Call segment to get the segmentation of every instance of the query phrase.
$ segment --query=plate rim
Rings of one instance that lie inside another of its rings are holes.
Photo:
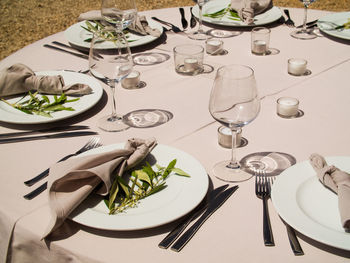
[[[194,202],[192,192],[191,197],[192,204],[185,209],[182,210],[182,213],[177,213],[175,217],[167,220],[160,220],[155,223],[151,223],[146,220],[147,224],[138,226],[120,227],[117,226],[113,228],[109,227],[104,227],[95,225],[92,223],[87,223],[85,219],[81,219],[81,212],[76,215],[77,211],[73,212],[67,217],[71,220],[77,223],[96,229],[114,231],[130,231],[143,230],[152,228],[160,226],[174,221],[178,219],[187,214],[200,204],[205,197],[207,193],[209,186],[209,178],[207,173],[205,169],[199,161],[195,157],[190,154],[172,146],[167,145],[163,144],[157,144],[157,146],[152,150],[151,155],[158,148],[162,148],[169,151],[175,151],[171,153],[172,157],[176,151],[176,154],[183,154],[186,158],[190,157],[198,166],[203,173],[200,177],[202,177],[202,188],[200,194],[198,194],[197,198]],[[86,152],[80,156],[87,154],[92,154],[99,151],[103,150],[108,149],[112,150],[118,148],[123,148],[125,143],[116,143],[96,148]],[[124,214],[120,215],[113,215],[122,218],[126,215]],[[155,217],[153,213],[151,213],[153,218]],[[103,202],[103,200],[100,200],[99,203]],[[82,211],[89,214],[89,210],[88,212]],[[106,214],[106,216],[112,216],[107,214]]]
[[[258,16],[263,14],[267,12],[273,13],[274,12],[278,12],[279,16],[277,17],[276,15],[276,19],[270,20],[262,23],[246,24],[240,23],[240,21],[237,21],[239,24],[231,23],[233,24],[225,23],[216,23],[210,19],[207,19],[207,18],[203,16],[203,22],[215,25],[225,26],[232,27],[238,27],[236,28],[242,27],[246,28],[264,25],[272,23],[276,21],[282,17],[282,13],[279,7],[275,6],[274,5],[271,9],[261,14],[257,15]],[[199,16],[199,8],[196,4],[193,8],[193,13],[194,15],[198,20]],[[215,3],[222,4],[222,5],[227,2],[227,4],[231,1],[225,0],[216,0]],[[205,4],[203,8],[203,14],[205,10]],[[207,4],[211,3],[214,4],[214,2],[208,2]]]
[[[344,238],[350,239],[350,233],[345,232],[341,233],[333,230],[315,222],[304,213],[297,203],[296,199],[297,196],[298,186],[310,179],[315,178],[317,181],[316,172],[311,172],[305,171],[302,173],[295,173],[300,169],[309,169],[313,171],[312,167],[308,160],[305,160],[294,165],[288,168],[279,175],[272,186],[271,199],[276,211],[283,220],[299,232],[312,239],[332,247],[349,251],[350,249],[350,243],[342,242]],[[327,163],[339,166],[340,163],[345,160],[350,161],[350,156],[327,156],[326,159]],[[311,229],[306,226],[311,224]],[[293,176],[293,180],[289,180],[291,176]],[[330,191],[324,187],[324,191]],[[288,188],[284,184],[288,183]],[[287,198],[290,203],[286,203]],[[338,238],[333,238],[334,234]]]
[[[65,80],[65,76],[71,75],[72,76],[77,75],[81,78],[86,79],[86,83],[90,82],[89,86],[93,89],[93,93],[86,95],[95,97],[91,104],[90,104],[79,111],[71,111],[67,112],[67,115],[57,117],[49,118],[44,117],[42,118],[38,118],[36,121],[35,118],[40,116],[33,115],[29,115],[27,117],[34,116],[34,118],[26,120],[12,119],[4,118],[4,114],[0,114],[0,121],[2,122],[14,124],[42,124],[55,122],[74,117],[90,109],[98,103],[102,97],[103,93],[103,89],[99,82],[94,78],[85,74],[71,71],[59,70],[44,70],[40,71],[35,71],[35,75],[61,75]],[[70,82],[65,84],[72,84]],[[22,96],[19,93],[18,96]],[[0,113],[2,110],[0,107]],[[77,83],[79,82],[74,82]],[[52,96],[54,95],[49,95]],[[81,97],[82,98],[85,96]],[[22,115],[25,116],[27,115]]]
[[[330,18],[335,17],[342,16],[348,14],[348,18],[350,18],[350,11],[345,11],[347,12],[339,12],[328,14],[322,17],[317,21],[317,25],[321,32],[326,33],[324,34],[329,35],[337,38],[346,40],[350,40],[350,33],[349,36],[345,36],[341,34],[340,35],[338,31],[335,31],[322,29],[322,26],[320,26],[320,22],[326,22],[324,21],[332,22],[334,22],[330,20]],[[341,30],[340,32],[342,32]],[[350,32],[350,29],[349,30]]]

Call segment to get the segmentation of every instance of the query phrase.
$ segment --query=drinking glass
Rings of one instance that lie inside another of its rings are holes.
[[[117,32],[121,32],[129,26],[136,18],[137,14],[137,10],[135,0],[102,0],[101,5],[101,14],[105,21],[109,23],[114,25]]]
[[[128,43],[125,37],[122,33],[118,33],[113,29],[105,29],[95,33],[92,40],[89,55],[89,68],[92,75],[106,84],[110,87],[110,99],[112,99],[112,113],[109,115],[102,118],[98,121],[98,127],[106,131],[121,131],[130,127],[122,121],[122,117],[116,113],[116,109],[115,90],[119,82],[131,72],[133,68],[133,61]],[[102,48],[108,46],[108,49]]]
[[[229,65],[218,68],[211,92],[209,104],[209,111],[214,119],[223,125],[231,129],[232,133],[231,160],[217,163],[213,168],[213,172],[214,176],[224,181],[231,182],[237,182],[249,179],[251,175],[243,171],[241,166],[236,157],[236,145],[237,135],[241,133],[242,127],[253,121],[257,116],[260,110],[260,100],[258,96],[257,88],[253,69],[247,66],[241,65]]]
[[[210,0],[198,0],[194,1],[197,2],[199,9],[199,16],[198,25],[199,25],[196,31],[188,34],[188,37],[195,40],[205,40],[209,38],[210,37],[202,28],[202,9],[205,3],[206,3]]]
[[[304,14],[303,27],[299,30],[293,31],[291,34],[292,37],[299,39],[313,39],[317,37],[317,35],[313,33],[313,29],[307,29],[306,23],[307,21],[307,12],[308,6],[316,0],[300,0],[304,5]]]

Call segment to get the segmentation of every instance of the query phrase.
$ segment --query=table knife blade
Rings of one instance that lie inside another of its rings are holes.
[[[221,186],[220,186],[208,193],[207,201],[201,205],[196,210],[183,220],[157,245],[161,248],[165,249],[169,247],[184,230],[189,224],[192,220],[196,218],[205,211],[205,210],[208,206],[211,200],[216,199],[214,198],[228,187],[228,184]]]
[[[203,224],[218,208],[222,206],[225,201],[238,189],[237,185],[228,189],[221,193],[212,201],[210,203],[207,209],[201,217],[182,235],[175,243],[171,248],[173,250],[177,252],[179,252],[189,241],[198,230]]]

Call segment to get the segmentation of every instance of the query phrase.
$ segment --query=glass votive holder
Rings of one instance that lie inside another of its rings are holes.
[[[174,53],[175,71],[180,74],[187,75],[196,75],[202,72],[203,72],[203,68],[204,48],[200,45],[185,44],[183,45],[179,45],[173,48]]]
[[[134,89],[138,88],[138,86],[140,82],[140,72],[136,71],[132,71],[129,75],[122,80],[121,84],[123,88],[128,89]]]
[[[256,55],[264,55],[268,54],[269,50],[270,34],[271,30],[269,28],[263,27],[256,27],[252,29],[251,34],[251,52]]]
[[[205,41],[206,45],[206,53],[212,55],[216,55],[220,54],[223,50],[223,41],[218,39],[209,39]]]
[[[232,132],[230,128],[224,126],[220,126],[218,129],[218,144],[225,148],[233,148],[231,147],[232,143]],[[237,133],[237,139],[235,143],[235,147],[239,147],[241,144],[241,133]]]
[[[290,58],[288,61],[288,73],[295,76],[301,76],[306,74],[307,68],[307,60],[299,58]]]
[[[293,118],[297,116],[298,116],[299,108],[299,100],[295,98],[289,97],[282,97],[277,100],[277,115],[283,118]]]

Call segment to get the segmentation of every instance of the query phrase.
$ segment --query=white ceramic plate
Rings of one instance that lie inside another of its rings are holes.
[[[85,21],[80,22],[75,24],[66,29],[64,33],[65,37],[69,43],[75,46],[87,49],[91,48],[90,47],[90,42],[86,42],[85,40],[92,37],[92,33],[89,32],[81,26],[86,26]],[[130,33],[126,35],[128,38],[130,47],[134,47],[143,45],[151,42],[159,38],[150,35],[142,36]],[[150,27],[160,30],[160,32],[163,32],[163,27],[158,22],[151,20],[147,20]],[[108,42],[104,42],[99,45],[102,49],[107,49],[114,48]]]
[[[350,12],[338,12],[340,13],[335,13],[327,15],[319,19],[317,24],[320,30],[325,33],[332,36],[343,39],[350,40],[350,29],[336,30],[329,30],[331,27],[328,25],[327,27],[327,23],[333,23],[337,25],[342,25],[346,23],[350,17]]]
[[[214,13],[225,8],[230,4],[231,0],[217,0],[213,1],[210,1],[203,6],[203,21],[208,23],[227,26],[236,27],[250,27],[259,25],[263,25],[271,23],[279,19],[283,15],[278,7],[273,7],[267,11],[254,17],[254,24],[246,24],[241,21],[237,21],[229,19],[227,14],[222,18],[212,18],[204,16],[204,14],[209,14]],[[194,15],[199,19],[199,9],[198,5],[195,5],[192,10]]]
[[[299,232],[317,241],[330,246],[346,250],[350,250],[350,233],[345,232],[341,224],[338,206],[338,196],[326,188],[320,183],[316,174],[309,161],[304,161],[293,166],[287,169],[278,176],[272,188],[271,198],[276,210],[285,221]],[[350,172],[350,157],[327,157],[326,160],[329,165],[334,165],[340,169]]]
[[[177,159],[176,167],[181,168],[192,176],[190,178],[175,175],[171,175],[166,181],[168,187],[157,193],[142,200],[137,207],[129,209],[123,213],[112,215],[108,215],[108,210],[101,196],[92,194],[69,216],[73,221],[94,228],[108,230],[137,230],[150,228],[165,224],[183,216],[192,210],[200,203],[207,193],[209,182],[207,174],[202,165],[192,156],[184,152],[166,145],[157,145],[151,153],[154,157],[159,165],[165,166],[174,159]],[[118,148],[124,148],[123,144],[116,144],[94,149],[84,154],[90,154],[100,152],[106,152]]]
[[[88,84],[92,89],[94,93],[82,96],[81,96],[79,100],[74,102],[68,103],[67,106],[73,107],[76,111],[64,111],[56,112],[52,113],[52,118],[37,115],[33,115],[27,114],[8,105],[4,102],[0,101],[0,121],[17,124],[33,124],[48,123],[72,117],[86,111],[95,105],[101,98],[103,93],[103,89],[96,79],[84,74],[74,72],[62,71],[43,71],[39,72],[36,72],[36,75],[59,75],[63,76],[66,85],[77,83]],[[19,95],[14,98],[8,99],[8,101],[13,103],[19,100],[23,95]],[[53,101],[53,95],[48,95],[50,101]]]

